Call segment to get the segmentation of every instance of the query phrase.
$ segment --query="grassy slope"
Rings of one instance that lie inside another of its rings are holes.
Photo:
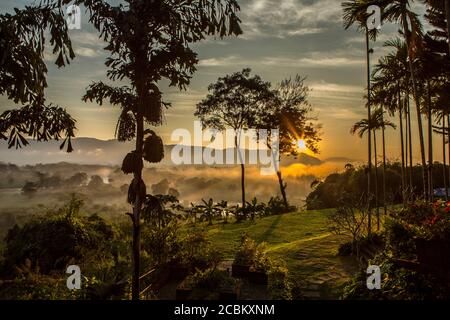
[[[212,226],[195,226],[196,229],[205,229],[208,233],[213,244],[225,254],[226,259],[233,259],[241,235],[246,232],[255,240],[267,243],[268,254],[278,261],[284,261],[289,270],[290,276],[301,288],[307,297],[314,298],[338,298],[341,286],[357,268],[353,260],[337,256],[337,247],[347,239],[329,233],[327,229],[327,214],[331,211],[323,210],[288,214],[258,219],[253,222],[249,221],[225,224],[217,222]]]

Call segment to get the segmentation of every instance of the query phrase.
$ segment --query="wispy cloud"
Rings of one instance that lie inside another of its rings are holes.
[[[299,36],[318,33],[325,31],[324,26],[341,22],[340,14],[341,12],[340,2],[335,0],[319,0],[315,1],[299,0],[251,0],[242,9],[243,20],[244,38],[271,37],[283,38],[293,36]]]
[[[230,56],[223,57],[217,58],[209,58],[200,60],[199,65],[201,67],[212,67],[233,66],[240,65],[248,63],[238,56],[232,55]]]
[[[298,58],[278,57],[267,57],[262,59],[261,62],[264,65],[270,66],[285,67],[312,67],[343,68],[351,66],[356,66],[363,65],[364,61],[363,59],[359,59],[343,57],[333,56],[319,56],[315,57],[311,56],[309,57]]]
[[[101,50],[89,48],[90,47],[78,47],[74,50],[75,52],[75,54],[82,57],[93,58],[99,57],[102,56],[103,52]]]

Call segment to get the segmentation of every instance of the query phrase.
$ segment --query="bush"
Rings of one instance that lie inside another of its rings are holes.
[[[82,261],[94,251],[97,260],[99,255],[110,255],[110,246],[114,239],[116,234],[114,229],[98,216],[84,217],[80,216],[79,212],[82,202],[73,198],[68,204],[56,212],[50,213],[44,217],[33,219],[21,227],[16,225],[8,231],[5,241],[6,245],[4,256],[5,262],[12,270],[12,266],[23,264],[28,258],[34,266],[38,266],[41,273],[48,274],[53,270],[62,270],[72,261]]]
[[[266,247],[265,243],[258,244],[246,234],[244,234],[241,239],[238,251],[236,253],[234,261],[234,264],[238,265],[242,265],[249,266],[255,270],[262,271],[267,271],[270,266],[270,261],[264,252]]]
[[[146,228],[143,232],[143,247],[149,255],[152,264],[162,266],[169,265],[176,265],[186,267],[190,270],[200,269],[203,270],[209,267],[215,267],[222,259],[222,255],[212,247],[205,232],[195,232],[182,236],[177,222],[173,221],[164,227],[160,228]]]
[[[340,244],[338,250],[338,255],[343,256],[349,256],[353,254],[355,254],[354,249],[353,251],[354,246],[352,242],[347,242]]]
[[[394,259],[385,255],[383,255],[376,258],[373,263],[380,266],[382,273],[382,281],[381,290],[368,290],[366,284],[367,274],[362,270],[344,287],[343,299],[364,299],[397,300],[423,300],[450,299],[450,287],[432,275],[402,268],[396,263]]]
[[[282,199],[278,196],[274,197],[270,197],[272,198],[269,200],[265,209],[265,214],[268,215],[277,215],[295,211],[298,209],[294,206],[290,206],[286,210],[283,199]]]
[[[269,295],[270,299],[277,300],[288,300],[292,299],[292,286],[288,278],[288,272],[287,268],[279,266],[273,266],[269,272],[269,283],[268,287]]]
[[[184,283],[189,287],[194,288],[204,289],[209,291],[216,292],[220,290],[227,290],[235,286],[236,280],[230,277],[226,271],[220,270],[216,268],[209,268],[203,271],[199,270],[195,273],[187,278]]]
[[[433,262],[423,263],[419,265],[415,262],[417,257],[417,250],[416,246],[417,240],[427,241],[432,240],[449,241],[450,203],[439,201],[432,205],[419,201],[411,204],[393,213],[385,225],[385,235],[386,243],[384,252],[375,257],[371,264],[380,266],[383,276],[381,290],[368,291],[366,285],[367,275],[363,269],[345,288],[344,297],[348,299],[362,298],[379,299],[423,300],[428,299],[450,299],[450,287],[444,275],[430,267],[434,267]],[[444,273],[449,270],[444,269]]]

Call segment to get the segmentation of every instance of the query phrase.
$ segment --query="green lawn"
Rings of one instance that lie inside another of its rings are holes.
[[[285,263],[289,270],[290,277],[299,284],[306,297],[313,298],[338,298],[342,284],[349,279],[349,276],[357,270],[356,262],[350,258],[343,258],[336,255],[340,243],[345,242],[346,238],[331,234],[327,228],[327,216],[331,210],[323,210],[319,211],[312,211],[300,212],[268,217],[251,221],[224,224],[218,220],[212,227],[204,224],[187,229],[201,229],[207,231],[214,246],[222,251],[227,259],[233,259],[240,238],[243,233],[248,233],[251,237],[259,242],[266,242],[269,255],[277,260]]]

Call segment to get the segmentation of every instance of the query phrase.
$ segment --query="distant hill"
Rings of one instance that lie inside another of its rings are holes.
[[[30,145],[18,150],[12,149],[8,149],[6,141],[0,141],[0,161],[6,163],[12,163],[20,165],[44,163],[55,163],[62,162],[82,164],[115,165],[119,165],[126,154],[133,149],[133,142],[127,142],[123,143],[116,140],[101,140],[93,138],[75,138],[73,142],[74,151],[69,154],[59,149],[61,142],[55,141],[51,141],[44,143],[39,143],[34,141],[30,141]],[[282,159],[282,165],[289,165],[299,163],[306,165],[319,165],[323,163],[321,160],[315,157],[303,153],[295,157],[287,157]],[[164,165],[173,165],[170,155],[175,145],[165,145],[165,158],[162,163]],[[190,152],[202,152],[204,147],[193,147]],[[246,157],[248,157],[248,151],[246,151]]]

